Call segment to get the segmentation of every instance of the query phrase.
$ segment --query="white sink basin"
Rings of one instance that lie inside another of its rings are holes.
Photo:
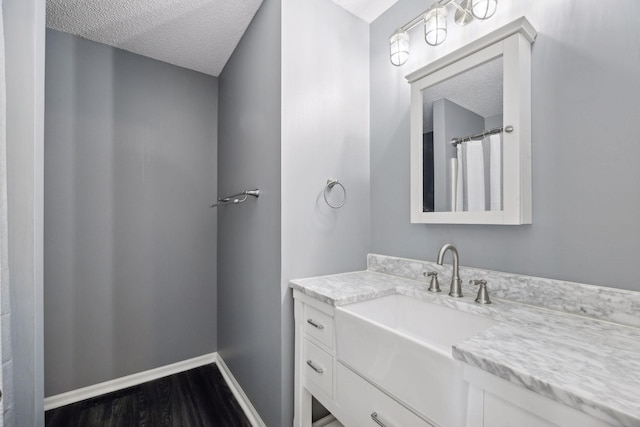
[[[490,319],[443,306],[400,295],[393,295],[368,301],[340,307],[339,310],[375,323],[390,329],[399,334],[405,335],[409,339],[414,339],[427,346],[433,347],[433,350],[442,352],[449,356],[453,345],[462,341],[498,323]]]
[[[381,298],[336,308],[336,355],[343,363],[399,400],[431,422],[441,426],[461,427],[465,425],[466,415],[467,387],[462,378],[461,364],[452,358],[452,346],[496,324],[494,320],[400,295],[393,295]]]

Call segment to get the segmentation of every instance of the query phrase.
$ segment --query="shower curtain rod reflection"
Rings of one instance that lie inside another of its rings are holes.
[[[260,193],[259,188],[254,190],[246,190],[242,192],[218,199],[216,203],[210,205],[211,208],[217,207],[222,205],[233,204],[239,204],[247,200],[248,196],[259,197]]]
[[[495,128],[483,131],[483,132],[468,136],[458,138],[454,138],[450,141],[452,145],[456,146],[457,145],[463,142],[470,141],[476,139],[483,138],[489,135],[502,133],[503,131],[509,133],[513,131],[513,126],[501,126]]]

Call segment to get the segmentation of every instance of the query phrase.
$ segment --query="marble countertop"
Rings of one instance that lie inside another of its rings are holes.
[[[492,297],[493,305],[480,305],[474,302],[475,296],[468,291],[463,298],[452,298],[447,296],[448,281],[440,281],[443,292],[436,294],[427,291],[426,281],[419,281],[371,271],[363,271],[293,280],[289,283],[292,288],[329,305],[338,306],[367,300],[397,293],[492,318],[502,323],[452,347],[452,353],[454,358],[617,426],[640,426],[640,329],[504,300]]]

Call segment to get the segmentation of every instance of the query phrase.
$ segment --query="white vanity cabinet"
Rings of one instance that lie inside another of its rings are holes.
[[[611,427],[611,424],[516,385],[479,369],[465,365],[464,370],[464,378],[470,384],[467,418],[467,427],[560,427],[569,426],[592,427]]]
[[[335,368],[336,363],[334,330],[333,307],[318,301],[294,290],[295,340],[295,380],[294,425],[307,427],[311,426],[311,394],[331,411],[330,405],[334,400]]]
[[[424,404],[425,400],[452,395],[444,392],[443,382],[436,381],[436,375],[425,379],[416,372],[416,376],[404,378],[407,389],[395,387],[395,383],[370,377],[367,368],[368,358],[349,358],[349,349],[355,346],[365,353],[379,356],[374,362],[384,371],[389,368],[379,364],[392,360],[380,352],[384,346],[397,347],[393,340],[369,332],[348,336],[349,325],[344,318],[345,309],[339,309],[294,290],[295,306],[295,386],[294,427],[312,427],[312,395],[338,419],[332,425],[339,423],[347,427],[448,427],[455,425],[470,427],[606,427],[627,425],[608,417],[606,413],[593,409],[587,414],[467,364],[455,362],[459,370],[458,379],[464,386],[464,393],[455,394],[459,399],[446,399],[436,407],[454,408],[459,417],[447,417]],[[428,390],[415,388],[411,384],[421,384],[425,381],[432,381],[439,391],[434,395],[429,395]],[[369,349],[359,339],[362,335],[383,347]],[[425,369],[436,369],[432,372],[442,372],[443,367],[425,362]],[[445,383],[456,382],[455,375],[447,373]],[[438,421],[427,422],[430,418]]]
[[[323,303],[294,289],[295,317],[295,378],[294,427],[311,427],[311,401],[312,395],[335,416],[340,423],[347,427],[400,427],[404,426],[419,427],[434,427],[398,402],[338,361],[336,355],[334,307]]]

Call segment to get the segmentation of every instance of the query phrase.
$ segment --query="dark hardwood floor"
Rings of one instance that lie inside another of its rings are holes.
[[[193,427],[250,427],[251,425],[224,380],[216,365],[211,364],[112,393],[45,412],[45,427],[103,427],[127,427],[142,426],[149,427],[170,426]]]

